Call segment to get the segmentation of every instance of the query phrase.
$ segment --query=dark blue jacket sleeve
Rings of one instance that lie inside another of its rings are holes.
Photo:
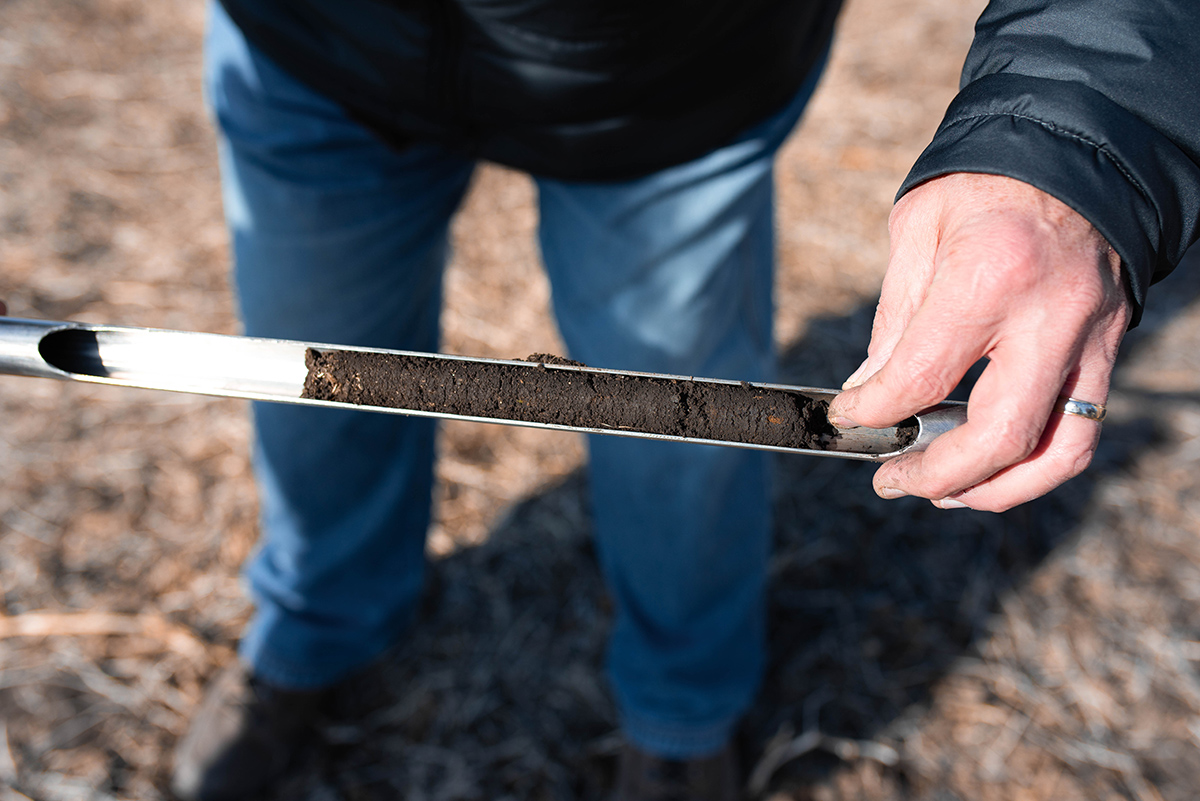
[[[964,68],[961,89],[931,142],[906,178],[898,197],[926,180],[955,171],[997,174],[1023,180],[1057,197],[1087,218],[1107,239],[1122,259],[1136,305],[1134,323],[1140,317],[1148,286],[1171,271],[1197,236],[1200,217],[1200,0],[993,0],[977,23],[976,36]]]

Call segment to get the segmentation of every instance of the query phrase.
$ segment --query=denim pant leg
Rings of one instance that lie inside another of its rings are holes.
[[[756,692],[764,662],[766,568],[771,531],[768,459],[763,452],[593,435],[589,441],[597,549],[618,609],[607,664],[627,737],[647,751],[670,757],[692,757],[715,751],[725,743]],[[775,360],[772,329],[773,227],[773,156],[803,110],[821,68],[787,108],[726,147],[696,161],[627,183],[591,185],[539,180],[541,250],[552,280],[555,312],[572,357],[594,366],[759,381],[772,379]]]
[[[442,268],[447,254],[447,225],[468,184],[472,163],[433,147],[418,146],[401,153],[391,151],[329,101],[290,78],[249,45],[217,4],[212,4],[206,46],[206,91],[219,127],[224,198],[236,268],[236,285],[247,335],[436,351]],[[326,686],[371,659],[393,640],[410,617],[421,585],[431,495],[434,428],[431,421],[352,411],[334,411],[263,403],[254,406],[263,542],[246,571],[257,612],[242,641],[242,657],[266,680],[296,688]]]

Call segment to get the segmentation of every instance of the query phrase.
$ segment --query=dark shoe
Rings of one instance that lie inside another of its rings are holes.
[[[312,735],[325,691],[285,691],[255,679],[240,662],[220,672],[210,684],[186,734],[176,748],[171,790],[181,801],[241,801],[252,797],[265,789],[285,772],[294,757]]]
[[[610,801],[737,801],[740,797],[740,781],[737,757],[731,744],[711,756],[685,760],[667,760],[641,751],[627,744],[620,755],[616,789]]]

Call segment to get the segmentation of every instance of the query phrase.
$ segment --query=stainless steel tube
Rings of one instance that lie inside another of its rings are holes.
[[[534,370],[540,365],[524,361],[485,359],[191,332],[0,317],[0,373],[307,405],[366,410],[388,413],[447,418],[530,427],[691,442],[882,462],[905,453],[923,450],[933,439],[965,421],[965,404],[947,402],[916,416],[917,438],[903,446],[899,429],[859,429],[844,431],[824,450],[692,438],[643,432],[550,424],[351,404],[301,397],[307,372],[305,357],[306,349],[401,353],[408,356],[503,364]],[[740,384],[735,381],[596,369],[572,365],[546,364],[543,368],[719,384]],[[762,388],[788,391],[827,402],[838,394],[835,390],[773,384],[754,384]]]

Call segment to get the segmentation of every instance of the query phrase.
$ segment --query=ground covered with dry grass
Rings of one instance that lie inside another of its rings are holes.
[[[939,511],[919,501],[881,502],[871,492],[867,465],[794,457],[779,459],[769,677],[741,735],[749,798],[810,800],[1193,799],[1200,784],[1200,326],[1200,274],[1193,268],[1158,289],[1144,325],[1128,339],[1098,460],[1084,476],[1046,498],[1002,516]],[[0,800],[163,799],[170,752],[209,677],[229,660],[248,610],[236,573],[256,538],[246,408],[238,402],[0,376]],[[591,550],[582,444],[568,434],[453,423],[441,435],[437,519],[430,538],[432,577],[419,624],[323,728],[323,743],[273,796],[279,799],[603,799],[618,739],[600,664],[610,610]],[[8,0],[0,3],[0,293],[15,315],[235,333],[213,145],[200,94],[201,3],[178,0]],[[826,81],[779,163],[781,265],[778,331],[785,377],[794,383],[834,387],[860,360],[887,251],[885,225],[892,193],[951,98],[978,4],[943,0],[851,0]],[[456,255],[449,273],[444,348],[451,353],[508,357],[562,351],[546,312],[549,290],[537,268],[531,188],[521,175],[484,167],[455,227]]]

